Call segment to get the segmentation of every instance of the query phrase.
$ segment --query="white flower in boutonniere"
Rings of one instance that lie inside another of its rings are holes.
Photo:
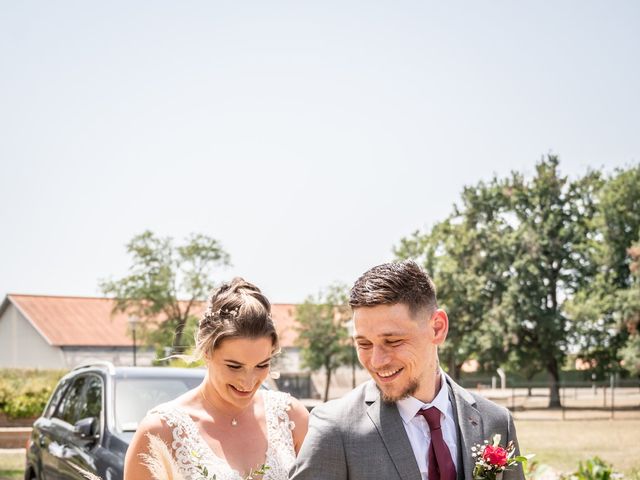
[[[492,444],[485,440],[484,444],[478,444],[472,448],[472,455],[475,461],[473,472],[473,480],[499,480],[506,469],[519,463],[521,463],[525,469],[527,462],[535,455],[515,456],[515,446],[512,441],[508,443],[506,447],[500,445],[501,435],[494,435],[492,438]]]

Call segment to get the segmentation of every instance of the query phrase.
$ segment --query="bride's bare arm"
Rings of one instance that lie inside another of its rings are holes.
[[[294,443],[294,447],[296,454],[298,453],[308,429],[308,421],[309,413],[302,403],[298,400],[292,397],[291,400],[291,409],[288,413],[289,419],[293,421],[296,427],[292,430],[292,435]]]
[[[160,416],[151,414],[145,417],[139,425],[128,448],[125,459],[124,472],[124,480],[155,480],[150,471],[144,463],[141,455],[145,454],[149,455],[149,441],[148,434],[154,435],[163,441],[166,445],[170,447],[172,438],[170,428],[162,421]]]

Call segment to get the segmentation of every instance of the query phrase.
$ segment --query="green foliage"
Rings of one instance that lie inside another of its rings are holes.
[[[629,371],[633,375],[640,376],[640,335],[636,334],[630,337],[625,345],[621,350],[622,363],[625,369]]]
[[[10,418],[27,418],[39,415],[43,410],[59,379],[67,372],[61,371],[24,370],[18,369],[2,369],[0,373],[0,410]]]
[[[561,480],[609,480],[613,478],[619,477],[619,475],[615,474],[611,465],[608,464],[598,457],[593,457],[584,463],[580,462],[577,471],[571,474],[561,476]]]
[[[620,369],[622,356],[626,357],[623,367],[627,368],[629,356],[634,345],[633,335],[640,323],[640,279],[634,267],[637,263],[638,243],[640,239],[640,165],[626,170],[617,170],[596,194],[597,210],[592,222],[596,233],[590,239],[589,244],[592,263],[597,269],[589,285],[577,293],[568,308],[578,327],[576,343],[580,346],[581,357],[589,362],[599,375]]]
[[[194,303],[199,300],[204,300],[214,285],[214,269],[230,264],[230,258],[216,239],[200,234],[194,234],[187,238],[184,244],[176,246],[171,238],[158,237],[148,230],[134,237],[127,245],[127,252],[132,256],[132,264],[128,275],[118,280],[106,280],[101,282],[100,286],[105,295],[113,296],[116,302],[115,310],[137,316],[142,320],[141,331],[143,339],[161,349],[165,346],[172,345],[173,352],[181,353],[190,345],[192,337],[185,330],[190,322],[198,321],[193,316]]]
[[[504,179],[494,178],[463,190],[460,203],[449,217],[425,232],[417,232],[401,241],[393,251],[398,259],[413,258],[424,266],[436,282],[440,304],[448,313],[451,321],[448,339],[439,352],[444,365],[455,378],[466,359],[475,358],[484,370],[494,370],[499,366],[518,371],[530,378],[543,369],[548,372],[552,393],[550,406],[559,406],[559,375],[569,352],[577,346],[601,373],[619,369],[622,354],[626,365],[635,368],[638,349],[632,333],[640,328],[640,283],[632,275],[632,254],[628,249],[638,238],[640,230],[640,166],[605,179],[599,172],[592,171],[573,181],[560,174],[558,158],[551,155],[537,163],[534,177],[528,179],[516,172]]]
[[[324,395],[324,402],[328,399],[330,381],[333,372],[340,366],[350,361],[352,346],[350,342],[346,324],[351,318],[346,285],[332,285],[324,291],[315,296],[309,296],[304,303],[297,307],[295,315],[299,326],[297,343],[301,348],[302,365],[314,371],[324,369],[326,376],[326,383]]]

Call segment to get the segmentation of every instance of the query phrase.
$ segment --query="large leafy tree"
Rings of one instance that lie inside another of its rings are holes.
[[[333,373],[338,367],[347,363],[351,360],[351,345],[346,324],[351,319],[351,312],[348,303],[347,287],[337,284],[329,287],[316,295],[309,296],[302,304],[297,306],[295,314],[298,325],[298,336],[297,343],[301,349],[302,365],[313,371],[323,370],[325,374],[325,390],[323,396],[324,401],[328,400],[330,383]]]
[[[505,311],[516,321],[513,325],[514,347],[521,364],[534,360],[542,364],[550,376],[550,407],[560,407],[559,383],[560,373],[571,344],[573,324],[563,308],[565,301],[573,296],[591,280],[595,272],[588,247],[588,240],[593,233],[590,221],[595,212],[595,194],[601,185],[599,173],[593,171],[573,182],[559,173],[559,159],[554,156],[549,156],[536,165],[536,175],[527,181],[521,174],[513,173],[511,181],[511,209],[514,215],[514,229],[511,238],[507,239],[514,253],[513,263],[508,271],[509,287],[504,303]]]
[[[192,234],[181,245],[175,245],[173,239],[160,237],[149,231],[135,236],[126,246],[127,252],[131,257],[132,263],[128,274],[122,278],[101,281],[100,288],[106,295],[114,297],[115,301],[114,311],[125,312],[139,317],[143,322],[148,340],[158,346],[171,345],[173,353],[182,353],[188,345],[190,339],[184,334],[190,320],[194,320],[193,311],[196,302],[204,299],[214,285],[214,273],[216,269],[229,264],[230,258],[217,240],[202,234]]]
[[[446,310],[450,318],[450,326],[447,340],[440,350],[440,356],[450,375],[457,379],[464,361],[475,357],[485,368],[493,369],[505,361],[509,342],[499,321],[505,318],[500,310],[501,298],[507,288],[503,272],[511,263],[510,253],[501,240],[511,232],[512,228],[505,215],[507,203],[504,183],[494,178],[491,182],[464,189],[461,203],[450,217],[436,225],[426,233],[417,232],[401,241],[394,251],[398,259],[412,258],[422,264],[433,278],[437,287],[440,306]]]
[[[467,358],[477,358],[485,369],[507,363],[529,377],[541,370],[549,372],[551,392],[550,406],[559,406],[559,375],[573,338],[574,325],[564,309],[565,302],[587,285],[595,273],[591,240],[595,237],[592,219],[596,210],[595,196],[602,184],[599,173],[591,172],[574,182],[560,175],[558,157],[549,156],[537,163],[534,178],[528,179],[516,172],[506,179],[494,178],[491,182],[465,188],[460,205],[449,218],[435,226],[425,234],[417,233],[401,242],[395,250],[397,257],[418,259],[432,275],[439,289],[439,299],[451,317],[449,338],[442,350],[441,355],[453,375]]]
[[[595,234],[589,239],[590,254],[596,270],[591,282],[579,291],[568,307],[578,327],[576,341],[580,348],[580,357],[589,362],[600,378],[609,373],[619,371],[621,367],[621,358],[625,358],[624,366],[629,365],[629,356],[633,351],[635,329],[633,320],[640,310],[638,278],[634,269],[636,264],[635,244],[640,241],[640,165],[624,170],[617,170],[604,184],[596,196],[597,210],[592,221]]]
[[[624,368],[634,375],[640,376],[640,241],[628,249],[628,253],[631,260],[629,267],[631,273],[633,277],[633,281],[629,288],[619,290],[617,294],[617,301],[622,322],[623,328],[628,333],[629,337],[621,351]]]

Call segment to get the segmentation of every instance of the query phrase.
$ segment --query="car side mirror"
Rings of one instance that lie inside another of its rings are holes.
[[[94,417],[89,417],[78,420],[74,425],[74,433],[80,438],[88,440],[93,440],[99,438],[99,422],[98,418]]]

